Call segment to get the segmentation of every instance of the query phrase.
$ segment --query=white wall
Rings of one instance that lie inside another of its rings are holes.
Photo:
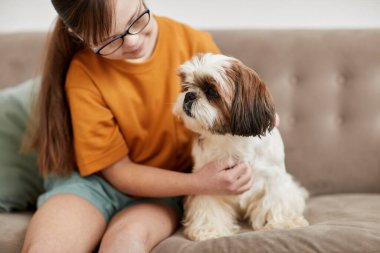
[[[201,29],[246,28],[277,28],[281,29],[288,28],[380,28],[380,0],[234,0],[145,0],[152,11],[160,15],[168,16]],[[56,14],[49,0],[0,0],[0,32],[35,31],[46,31],[51,25]]]

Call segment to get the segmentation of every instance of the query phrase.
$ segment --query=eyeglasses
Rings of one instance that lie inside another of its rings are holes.
[[[128,35],[135,35],[141,32],[148,24],[150,20],[150,11],[149,9],[145,9],[131,24],[125,31],[124,33],[115,36],[111,38],[107,41],[101,46],[92,50],[99,55],[106,56],[112,54],[122,46],[124,42],[124,37]]]

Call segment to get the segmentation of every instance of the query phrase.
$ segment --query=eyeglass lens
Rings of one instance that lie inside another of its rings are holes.
[[[149,22],[150,16],[148,12],[146,12],[129,27],[128,34],[135,35],[139,33],[146,27]],[[108,55],[113,53],[121,47],[124,41],[124,36],[123,36],[111,42],[101,49],[99,52],[100,55]]]

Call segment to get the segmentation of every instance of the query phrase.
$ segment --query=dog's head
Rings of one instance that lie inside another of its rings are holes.
[[[181,86],[182,90],[178,97],[173,110],[174,114],[182,118],[186,126],[193,131],[199,133],[211,132],[213,134],[228,134],[244,136],[263,136],[268,131],[272,130],[275,124],[275,106],[271,95],[266,86],[256,73],[238,60],[234,58],[221,55],[216,55],[208,53],[195,56],[190,60],[179,67],[179,75],[181,79]]]

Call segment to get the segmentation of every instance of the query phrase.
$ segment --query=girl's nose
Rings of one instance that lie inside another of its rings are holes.
[[[124,42],[123,47],[126,48],[133,48],[137,46],[138,44],[139,38],[139,34],[135,34],[137,35],[128,35],[124,37]]]

